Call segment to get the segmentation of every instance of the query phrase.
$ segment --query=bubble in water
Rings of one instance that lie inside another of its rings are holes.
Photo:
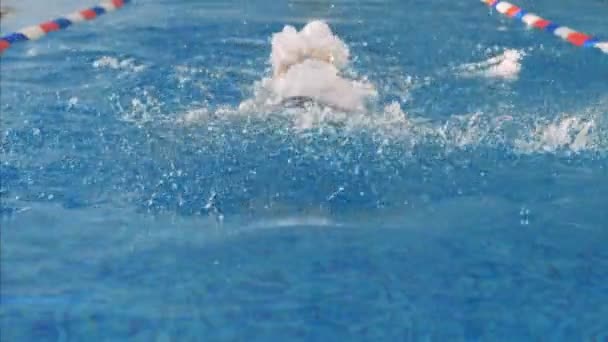
[[[519,214],[520,216],[520,224],[526,226],[530,224],[530,218],[529,220],[530,211],[528,208],[524,207],[522,207]]]

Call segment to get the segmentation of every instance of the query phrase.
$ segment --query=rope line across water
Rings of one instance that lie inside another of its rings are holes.
[[[61,30],[77,23],[94,19],[106,13],[114,11],[122,7],[131,0],[107,0],[96,6],[84,10],[78,11],[68,15],[36,25],[24,28],[16,32],[12,33],[0,38],[0,54],[14,44],[25,41],[36,40],[51,32]]]
[[[19,31],[0,38],[0,54],[14,44],[25,41],[36,40],[51,32],[64,29],[74,24],[85,21],[94,19],[108,12],[111,12],[122,7],[131,0],[108,0],[96,6],[83,10],[75,12],[66,16],[37,25],[27,27]],[[480,0],[485,4],[496,9],[500,13],[508,17],[521,20],[526,25],[552,33],[566,41],[576,46],[585,47],[593,47],[599,49],[608,55],[608,41],[600,41],[593,37],[584,33],[578,32],[565,26],[561,26],[548,20],[544,19],[537,15],[529,13],[517,6],[505,1],[493,0]]]
[[[493,0],[480,0],[485,4],[496,9],[500,13],[511,18],[520,20],[528,26],[532,27],[552,33],[557,36],[573,45],[581,47],[591,47],[599,49],[608,55],[608,41],[601,41],[591,36],[584,33],[578,32],[568,27],[559,25],[543,18],[533,13],[529,13],[517,6],[505,1]]]

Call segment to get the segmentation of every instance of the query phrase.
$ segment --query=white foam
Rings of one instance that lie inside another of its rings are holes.
[[[272,63],[274,76],[278,76],[284,73],[292,66],[308,59],[317,59],[334,65],[335,67],[340,68],[345,66],[349,57],[349,52],[348,48],[344,42],[334,35],[328,25],[321,21],[314,21],[309,23],[299,32],[292,26],[285,26],[282,32],[274,34],[272,38],[272,50],[270,58]]]
[[[308,97],[329,105],[350,111],[363,109],[368,98],[374,96],[376,92],[372,84],[363,80],[354,80],[343,77],[340,72],[347,66],[350,52],[348,48],[342,40],[334,34],[326,23],[321,21],[311,21],[299,33],[293,26],[285,26],[282,31],[273,35],[270,59],[272,67],[272,76],[264,79],[257,84],[256,96],[252,101],[245,102],[244,107],[251,106],[252,102],[258,104],[276,104],[289,97]]]
[[[515,140],[515,147],[521,152],[527,153],[536,152],[552,152],[560,150],[567,150],[575,152],[594,149],[596,146],[596,138],[593,131],[597,124],[594,118],[589,118],[585,119],[578,116],[563,116],[549,123],[541,122],[537,123],[530,136],[521,138]]]
[[[93,67],[99,69],[103,68],[107,68],[117,70],[123,70],[135,72],[139,72],[145,69],[145,66],[136,64],[135,60],[131,58],[126,59],[122,60],[122,61],[114,57],[107,56],[103,56],[92,63]]]
[[[521,62],[526,53],[522,50],[508,49],[500,54],[489,58],[483,62],[471,63],[462,65],[457,68],[458,73],[462,76],[469,77],[477,77],[498,78],[508,80],[516,80],[518,77],[522,67]]]
[[[433,120],[422,117],[413,117],[406,114],[398,102],[393,102],[376,111],[360,112],[341,111],[334,108],[315,104],[310,104],[302,108],[287,109],[275,106],[275,111],[260,111],[257,107],[245,108],[222,107],[215,110],[204,108],[191,110],[181,115],[177,120],[180,124],[189,125],[203,124],[209,129],[213,129],[219,121],[236,119],[281,126],[280,131],[305,135],[317,131],[333,131],[338,134],[347,136],[352,133],[364,132],[387,143],[400,146],[406,153],[418,145],[440,146],[445,154],[465,149],[480,147],[505,147],[518,154],[599,152],[606,151],[605,125],[600,123],[603,113],[596,105],[571,115],[562,115],[555,119],[538,118],[538,113],[518,113],[498,115],[482,112],[460,115],[453,115],[444,120]],[[377,153],[382,153],[381,147]]]
[[[141,125],[147,122],[162,120],[163,116],[163,103],[152,94],[146,90],[143,90],[139,96],[129,99],[129,102],[124,108],[119,98],[111,98],[115,103],[117,109],[121,114],[121,119],[125,121],[133,123],[137,125]]]
[[[181,115],[177,118],[177,122],[181,124],[187,125],[202,122],[210,116],[210,111],[206,108],[200,108],[196,109],[190,110]]]
[[[364,106],[364,99],[375,94],[374,88],[370,85],[366,83],[345,79],[339,75],[339,71],[334,65],[321,61],[309,59],[290,67],[284,74],[272,79],[264,84],[269,86],[278,97],[282,99],[301,96],[309,97],[330,105],[348,110],[361,110]]]

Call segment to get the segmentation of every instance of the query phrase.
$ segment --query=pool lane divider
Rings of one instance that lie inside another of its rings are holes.
[[[51,32],[61,30],[78,23],[92,20],[102,15],[116,10],[121,8],[132,0],[107,0],[93,7],[72,13],[65,16],[36,25],[27,27],[15,32],[0,38],[0,54],[13,45],[17,43],[36,40],[46,35]]]
[[[596,48],[602,51],[603,53],[608,54],[608,41],[601,41],[587,34],[576,31],[568,27],[559,25],[543,18],[533,13],[529,13],[521,8],[506,1],[492,0],[482,0],[480,1],[493,8],[498,12],[510,18],[520,20],[528,26],[551,33],[557,36],[573,45],[580,47]]]

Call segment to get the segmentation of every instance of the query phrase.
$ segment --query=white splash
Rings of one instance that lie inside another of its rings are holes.
[[[376,94],[375,87],[364,80],[347,79],[342,72],[349,62],[349,48],[322,22],[311,22],[299,32],[289,25],[272,37],[271,75],[255,83],[252,98],[241,103],[237,108],[229,106],[193,108],[178,116],[176,121],[183,125],[205,124],[208,130],[217,129],[216,122],[247,119],[248,124],[262,123],[287,128],[279,134],[314,134],[318,131],[347,135],[364,131],[370,134],[382,144],[377,153],[385,153],[382,146],[395,144],[410,152],[418,145],[440,146],[446,153],[484,146],[505,147],[518,154],[598,151],[606,151],[605,123],[601,118],[605,112],[599,113],[605,106],[606,100],[571,116],[562,114],[556,119],[539,118],[538,113],[512,111],[499,108],[492,112],[456,113],[445,120],[406,115],[401,106],[408,98],[410,90],[419,86],[429,86],[432,79],[407,76],[395,83],[403,93],[401,103],[396,101],[389,104],[366,103],[367,99]],[[516,80],[522,68],[521,62],[531,49],[520,50],[506,49],[496,46],[484,51],[490,58],[482,62],[462,65],[455,69],[461,76],[495,78],[509,80]],[[317,99],[292,108],[282,104],[285,99],[298,96]],[[146,117],[138,105],[132,105],[136,117]]]
[[[596,126],[596,121],[592,118],[586,119],[576,116],[565,116],[548,123],[538,123],[532,132],[530,137],[526,139],[517,139],[514,146],[521,152],[536,152],[540,151],[549,152],[553,152],[559,150],[569,150],[574,152],[578,152],[584,150],[593,149],[595,142],[593,130]]]
[[[129,103],[127,106],[123,107],[119,98],[114,96],[110,99],[115,102],[116,109],[121,113],[121,119],[125,121],[139,125],[156,120],[160,120],[163,116],[162,109],[164,104],[145,89],[138,97],[129,98]]]
[[[523,50],[508,49],[498,55],[491,57],[485,61],[461,65],[457,69],[460,75],[467,77],[477,77],[498,78],[512,81],[517,79],[522,68],[521,61],[526,54]]]
[[[107,56],[103,56],[92,63],[93,67],[97,69],[106,68],[117,70],[123,70],[135,72],[139,72],[145,69],[145,66],[136,64],[134,59],[130,58],[121,61],[114,57]]]
[[[364,132],[386,143],[400,145],[407,154],[416,146],[422,145],[439,146],[446,153],[483,146],[506,147],[517,154],[572,153],[595,151],[606,151],[606,136],[600,113],[593,107],[572,115],[562,115],[554,119],[537,118],[537,113],[524,113],[496,115],[489,113],[479,112],[461,115],[453,115],[444,120],[437,120],[421,117],[410,117],[402,109],[398,102],[393,102],[375,111],[359,112],[347,112],[316,104],[307,105],[302,108],[291,108],[265,112],[256,110],[248,111],[227,106],[214,109],[194,109],[181,114],[176,122],[184,125],[203,124],[209,130],[213,130],[218,120],[245,119],[262,123],[273,122],[280,125],[282,133],[288,132],[305,135],[317,132],[334,132],[341,135],[348,136],[352,133]],[[287,119],[289,127],[283,127],[284,119]],[[377,153],[382,153],[381,147]]]
[[[348,64],[349,50],[345,43],[333,33],[327,24],[321,21],[311,21],[299,33],[293,26],[285,26],[282,31],[273,35],[270,59],[272,67],[272,77],[265,78],[257,84],[254,98],[241,104],[243,108],[249,108],[261,105],[276,105],[286,99],[294,97],[304,97],[311,98],[321,103],[349,111],[363,110],[367,99],[376,94],[374,86],[364,80],[357,81],[345,78],[340,73]]]
[[[345,43],[335,36],[327,24],[320,21],[313,21],[308,24],[299,32],[292,26],[285,26],[282,32],[274,34],[272,38],[272,51],[270,57],[273,69],[273,75],[276,77],[286,73],[291,66],[301,63],[309,59],[314,59],[325,62],[339,68],[344,67],[348,61],[349,55],[349,50]]]
[[[180,124],[188,125],[201,122],[210,116],[210,112],[209,112],[208,108],[204,107],[203,108],[199,108],[188,111],[178,116],[176,122]]]

